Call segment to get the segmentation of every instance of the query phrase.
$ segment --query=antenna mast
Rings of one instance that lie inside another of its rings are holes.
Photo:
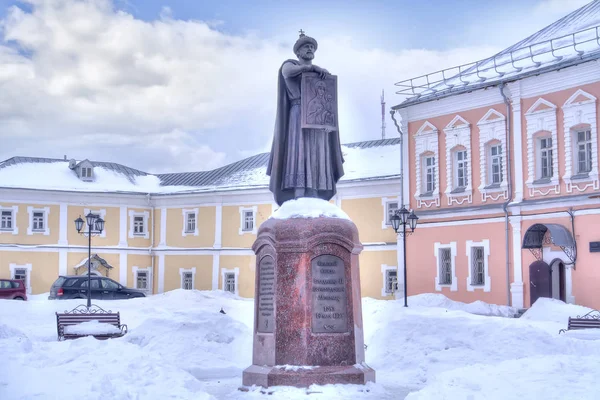
[[[382,139],[385,139],[385,130],[386,126],[385,117],[385,106],[384,91],[382,88],[381,101],[381,116],[382,120],[381,131],[382,129],[381,135],[382,133]]]

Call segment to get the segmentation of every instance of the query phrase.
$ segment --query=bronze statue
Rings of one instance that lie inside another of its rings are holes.
[[[327,70],[311,63],[318,45],[316,40],[300,31],[300,35],[293,48],[298,60],[288,59],[280,67],[278,75],[277,110],[274,134],[267,173],[270,177],[270,188],[278,205],[282,205],[287,200],[305,197],[312,197],[329,200],[336,194],[336,184],[343,175],[343,159],[337,123],[337,93],[327,92],[327,79],[333,77]],[[315,86],[312,93],[302,93],[302,75],[317,75],[321,79]],[[302,96],[307,96],[306,107],[307,117],[310,121],[324,126],[321,128],[302,128]]]

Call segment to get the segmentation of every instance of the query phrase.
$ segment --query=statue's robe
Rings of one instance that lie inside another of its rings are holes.
[[[279,69],[278,78],[276,119],[271,151],[266,174],[270,176],[269,187],[278,205],[282,205],[285,201],[296,198],[296,189],[306,190],[307,197],[317,197],[329,201],[336,193],[336,184],[344,174],[343,167],[344,162],[339,135],[339,130],[327,134],[319,130],[300,128],[300,110],[299,97],[290,99],[290,95],[300,92],[301,74],[286,80],[282,72],[283,67],[287,61],[299,66],[298,60],[286,60]]]

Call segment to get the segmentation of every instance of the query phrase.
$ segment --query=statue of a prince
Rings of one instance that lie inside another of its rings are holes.
[[[273,140],[267,172],[270,177],[270,188],[278,205],[282,205],[285,201],[305,197],[312,197],[329,200],[335,195],[337,182],[343,175],[343,159],[339,135],[339,130],[321,129],[301,129],[301,122],[301,81],[303,72],[316,72],[322,79],[329,75],[329,71],[311,63],[318,45],[316,40],[300,31],[300,35],[293,48],[298,60],[288,59],[281,66],[278,73],[277,109]]]

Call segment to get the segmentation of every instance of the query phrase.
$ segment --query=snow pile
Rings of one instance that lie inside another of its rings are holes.
[[[567,304],[559,300],[550,298],[539,298],[521,317],[522,319],[536,321],[558,322],[565,325],[565,329],[569,317],[582,316],[593,310],[590,308],[571,304]]]
[[[347,219],[350,220],[349,216],[336,205],[322,199],[314,198],[300,198],[293,200],[289,200],[285,202],[272,214],[272,218],[278,219],[301,218],[312,218],[327,217]]]
[[[433,307],[438,307],[450,310],[461,310],[473,314],[487,316],[514,317],[518,314],[518,309],[514,307],[486,303],[481,301],[476,301],[471,303],[467,303],[451,300],[442,294],[434,293],[425,293],[410,297],[410,306]]]
[[[67,326],[64,327],[64,333],[67,334],[87,335],[104,334],[117,334],[121,332],[120,329],[113,325],[106,323],[101,323],[96,320],[93,320]]]

